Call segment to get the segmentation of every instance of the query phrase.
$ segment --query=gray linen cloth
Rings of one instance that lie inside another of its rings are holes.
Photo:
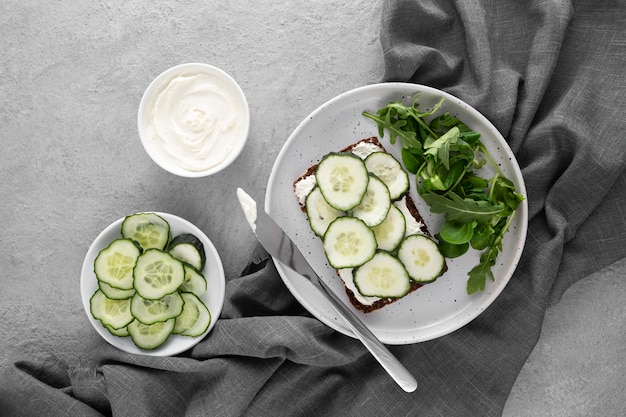
[[[512,385],[539,336],[544,311],[572,283],[626,255],[626,214],[623,203],[626,196],[624,122],[626,109],[624,68],[626,61],[626,10],[622,1],[596,0],[578,1],[448,0],[384,1],[381,38],[386,68],[385,81],[412,81],[442,89],[470,103],[489,118],[508,140],[523,170],[528,190],[530,217],[528,240],[520,265],[504,292],[482,315],[455,333],[429,342],[389,348],[419,378],[419,390],[409,395],[398,388],[357,341],[336,333],[309,315],[287,291],[270,260],[251,265],[240,277],[228,277],[225,309],[212,334],[191,350],[177,357],[159,358],[130,355],[104,344],[93,353],[95,366],[61,360],[33,346],[0,374],[0,411],[3,415],[126,416],[243,416],[354,415],[499,416]]]

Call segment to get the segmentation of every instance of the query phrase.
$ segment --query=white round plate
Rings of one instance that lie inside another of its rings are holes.
[[[420,109],[424,111],[433,107],[444,95],[446,99],[441,110],[457,116],[471,128],[481,134],[481,139],[506,176],[513,181],[518,192],[525,196],[526,192],[520,169],[510,148],[499,132],[484,116],[464,102],[440,90],[415,84],[399,83],[383,83],[358,88],[342,94],[325,103],[304,119],[287,140],[277,158],[269,178],[265,203],[266,210],[295,242],[315,270],[348,305],[349,301],[339,277],[327,263],[320,239],[313,234],[294,194],[293,182],[327,153],[339,150],[364,138],[378,135],[377,124],[361,114],[365,111],[373,113],[390,102],[402,100],[406,105],[410,104],[415,94],[419,94]],[[503,249],[492,269],[496,281],[487,280],[485,291],[467,295],[466,288],[468,271],[478,263],[478,253],[474,251],[452,260],[447,260],[449,270],[439,279],[396,302],[372,313],[356,312],[364,322],[384,344],[407,344],[430,340],[448,334],[470,322],[486,309],[503,290],[517,266],[526,238],[528,214],[527,203],[525,199],[517,210],[509,231],[503,241]],[[308,280],[295,273],[275,260],[278,271],[286,285],[295,297],[310,313],[335,330],[353,337],[353,333],[322,295]],[[435,235],[443,221],[443,216],[431,214],[427,206],[418,196],[412,178],[411,195],[431,232]],[[386,150],[401,160],[399,140],[395,145],[390,145],[387,132],[381,141]],[[478,172],[487,178],[492,175],[486,167]]]
[[[223,305],[225,293],[225,276],[220,257],[214,245],[202,231],[190,222],[172,214],[155,212],[169,223],[172,237],[185,233],[191,233],[202,241],[206,254],[206,264],[202,272],[207,281],[207,291],[200,298],[205,304],[211,313],[211,322],[205,333],[196,337],[189,337],[172,334],[164,344],[153,350],[144,350],[137,347],[129,337],[118,337],[111,334],[98,320],[94,319],[90,312],[90,298],[98,288],[97,280],[93,269],[94,261],[99,252],[110,244],[113,240],[121,238],[121,226],[124,218],[119,219],[103,230],[91,245],[84,259],[81,276],[81,294],[82,302],[88,318],[95,329],[108,343],[126,352],[155,356],[171,356],[186,351],[201,341],[211,330],[220,316]]]

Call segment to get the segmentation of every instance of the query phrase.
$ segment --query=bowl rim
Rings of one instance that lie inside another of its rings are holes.
[[[150,82],[144,92],[139,103],[137,114],[137,127],[143,148],[153,161],[163,169],[175,175],[191,178],[205,177],[216,173],[224,169],[234,162],[242,152],[248,140],[250,128],[250,113],[249,104],[242,88],[230,74],[220,68],[210,64],[198,62],[189,62],[178,64],[163,71]],[[176,76],[188,70],[195,70],[214,75],[227,82],[232,88],[243,105],[244,112],[243,119],[242,140],[238,141],[226,158],[219,164],[205,170],[197,171],[188,170],[166,160],[148,145],[149,139],[146,133],[147,124],[146,115],[146,109],[148,105],[164,84]]]

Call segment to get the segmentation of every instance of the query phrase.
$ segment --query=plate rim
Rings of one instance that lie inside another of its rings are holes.
[[[138,348],[131,340],[129,344],[121,341],[130,339],[115,336],[109,333],[100,322],[91,315],[90,308],[90,299],[95,291],[93,285],[90,286],[90,281],[95,279],[97,289],[97,279],[93,271],[93,263],[100,247],[104,248],[111,242],[104,239],[111,233],[116,234],[114,229],[119,228],[119,237],[121,237],[121,225],[126,216],[117,219],[104,228],[91,243],[84,257],[81,270],[80,285],[81,301],[87,318],[100,337],[112,346],[127,353],[151,356],[174,356],[190,349],[204,339],[212,330],[221,315],[225,299],[225,274],[221,258],[214,244],[201,229],[189,221],[179,216],[169,213],[154,211],[140,211],[132,214],[149,213],[154,213],[164,218],[168,223],[175,222],[177,227],[183,232],[194,233],[203,243],[207,260],[205,268],[202,272],[206,275],[210,259],[217,273],[210,278],[217,281],[218,287],[214,288],[213,292],[217,291],[216,304],[210,307],[211,322],[208,328],[201,336],[189,337],[172,334],[164,344],[153,350],[146,350]],[[208,304],[209,290],[200,298]]]
[[[486,310],[503,291],[515,272],[525,246],[527,236],[528,218],[527,191],[520,167],[508,143],[489,119],[472,106],[457,97],[438,89],[421,84],[398,82],[390,82],[365,85],[344,92],[328,100],[316,108],[299,123],[284,143],[273,164],[267,184],[264,205],[266,211],[272,216],[272,196],[279,172],[279,167],[285,158],[288,150],[301,132],[321,114],[336,104],[351,97],[364,93],[377,94],[376,98],[382,98],[382,93],[397,92],[402,89],[406,94],[425,93],[446,97],[446,101],[451,101],[456,105],[463,108],[470,113],[493,135],[496,142],[492,146],[502,146],[502,151],[511,162],[512,174],[519,192],[525,197],[518,211],[521,215],[521,226],[518,245],[515,249],[514,257],[510,261],[510,272],[507,277],[499,277],[501,282],[498,286],[483,303],[472,310],[471,314],[457,321],[452,325],[433,332],[427,337],[416,336],[403,338],[389,337],[385,334],[377,334],[381,342],[389,344],[409,344],[422,342],[435,339],[458,330],[473,320]],[[348,326],[339,322],[341,318],[324,316],[314,305],[295,288],[295,284],[288,279],[288,274],[293,273],[276,259],[273,260],[281,278],[292,294],[312,315],[330,327],[350,337],[356,337]],[[390,330],[386,333],[403,332]]]

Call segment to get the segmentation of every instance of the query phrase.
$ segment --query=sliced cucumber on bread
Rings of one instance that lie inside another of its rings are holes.
[[[331,153],[324,157],[319,164],[315,173],[316,180],[321,192],[328,204],[338,210],[350,210],[358,205],[361,201],[367,190],[367,186],[369,181],[369,175],[363,160],[349,153]]]
[[[362,265],[373,257],[376,251],[377,247],[376,239],[373,231],[360,219],[353,217],[339,217],[330,224],[323,238],[323,247],[327,258],[331,266],[337,269],[346,268],[352,268]]]
[[[349,299],[354,307],[366,313],[377,310],[403,297],[426,283],[434,281],[446,270],[445,260],[428,230],[409,193],[409,178],[401,164],[393,155],[386,153],[377,138],[372,137],[360,141],[337,152],[332,152],[323,157],[318,164],[311,167],[294,182],[294,191],[303,211],[307,214],[311,230],[322,239],[323,248],[329,264],[336,269],[344,284]],[[308,192],[303,199],[302,190]]]
[[[445,266],[445,259],[439,250],[436,242],[424,235],[411,235],[404,239],[398,250],[398,257],[405,266],[410,277],[413,281],[424,283],[433,281],[442,274]]]
[[[387,252],[381,251],[376,253],[372,259],[355,269],[354,274],[354,283],[359,292],[365,296],[371,296],[383,298],[388,297],[399,298],[404,296],[410,291],[411,287],[409,276],[403,264],[394,256]]]
[[[367,226],[372,227],[381,224],[386,218],[391,205],[391,201],[389,191],[387,187],[381,180],[376,177],[371,175],[369,179],[365,193],[361,201],[352,211],[352,215],[362,220]]]
[[[409,191],[409,178],[407,173],[403,169],[399,161],[391,154],[384,152],[374,152],[365,159],[365,164],[368,171],[377,177],[387,185],[391,199],[396,200]]]
[[[323,237],[330,224],[337,218],[346,215],[344,211],[336,209],[329,204],[328,203],[322,194],[320,188],[316,186],[306,197],[306,211],[312,231],[318,236]]]
[[[385,220],[380,224],[373,227],[372,228],[376,238],[378,249],[384,250],[392,253],[399,245],[404,238],[406,233],[406,221],[404,216],[400,210],[396,205],[392,204],[390,207]]]

